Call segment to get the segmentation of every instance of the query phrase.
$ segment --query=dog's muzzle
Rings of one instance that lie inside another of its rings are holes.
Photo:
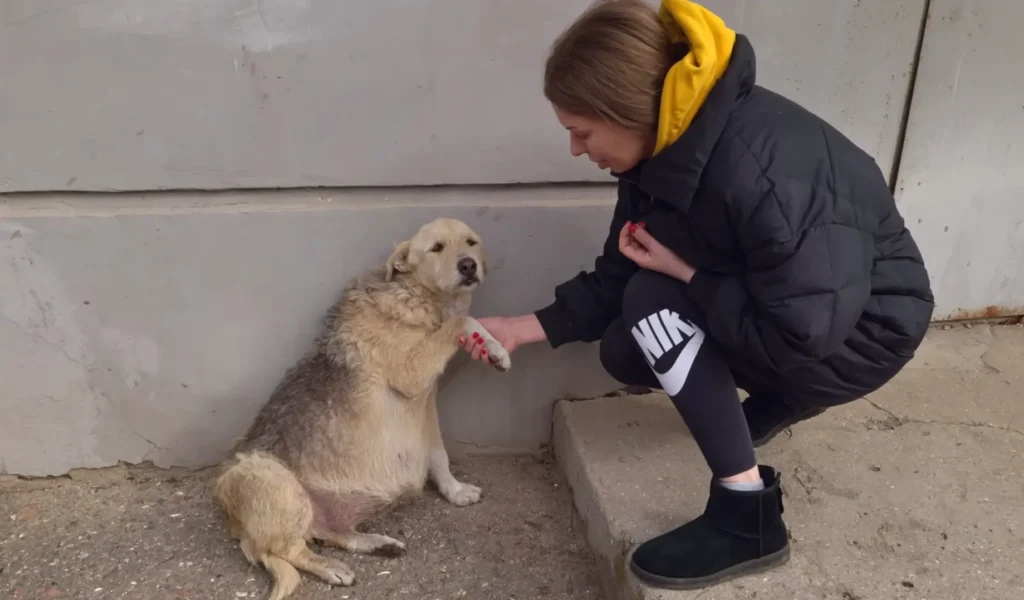
[[[467,286],[473,285],[480,282],[477,273],[477,264],[476,260],[470,257],[464,257],[458,261],[457,266],[458,271],[462,279],[462,285]]]

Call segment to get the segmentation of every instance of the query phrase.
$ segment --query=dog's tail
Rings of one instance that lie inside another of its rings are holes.
[[[306,536],[313,519],[312,503],[300,482],[282,462],[270,455],[258,452],[249,454],[237,454],[226,469],[219,475],[214,484],[213,494],[227,517],[231,534],[239,540],[242,551],[251,564],[262,563],[275,579],[271,600],[281,600],[295,591],[301,580],[299,573],[292,558],[303,556],[307,551]]]
[[[298,570],[286,560],[273,554],[266,554],[261,557],[261,562],[271,574],[274,580],[274,586],[271,594],[268,600],[282,600],[294,592],[300,583],[301,579]]]

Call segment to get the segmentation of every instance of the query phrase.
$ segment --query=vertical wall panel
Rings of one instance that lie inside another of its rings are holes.
[[[937,318],[1024,314],[1024,66],[1024,47],[1019,42],[1024,15],[1024,2],[933,0],[925,35],[897,185],[898,203],[920,244],[927,261],[937,298]]]

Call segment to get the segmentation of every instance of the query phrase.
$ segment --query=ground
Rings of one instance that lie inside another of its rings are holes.
[[[779,570],[692,592],[659,592],[639,585],[625,567],[634,544],[697,516],[704,508],[711,476],[692,437],[680,421],[670,401],[659,393],[558,404],[555,421],[555,453],[565,470],[591,544],[600,558],[600,571],[609,600],[971,600],[1020,600],[1024,595],[1024,357],[1024,327],[958,327],[932,329],[914,361],[898,377],[876,393],[788,429],[758,451],[759,460],[781,471],[786,522],[791,534],[792,560]]]
[[[270,579],[260,567],[250,567],[229,537],[208,491],[212,473],[177,473],[148,468],[122,468],[74,473],[72,477],[43,480],[0,479],[0,599],[67,598],[164,600],[266,598]],[[293,598],[297,600],[390,598],[431,599],[509,599],[598,600],[595,566],[578,526],[574,527],[568,490],[550,459],[531,457],[488,457],[462,460],[453,466],[456,476],[484,487],[485,498],[480,504],[466,508],[453,507],[429,489],[422,498],[369,526],[371,530],[402,538],[410,550],[404,558],[359,557],[333,549],[321,550],[346,561],[358,575],[354,588],[333,588],[307,575]]]

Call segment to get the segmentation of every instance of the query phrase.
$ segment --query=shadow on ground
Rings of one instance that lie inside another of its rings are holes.
[[[212,473],[176,474],[155,469],[123,468],[77,474],[73,478],[27,481],[10,478],[0,481],[0,599],[70,598],[156,600],[266,598],[270,580],[262,568],[250,567],[227,533],[219,512],[208,494]],[[593,560],[573,519],[569,493],[552,463],[532,457],[467,458],[452,466],[456,476],[483,486],[485,497],[480,504],[466,508],[453,507],[432,491],[366,529],[404,539],[410,552],[400,559],[357,556],[326,547],[319,550],[346,561],[358,575],[354,588],[334,588],[305,575],[295,600],[393,598],[428,599],[476,598],[579,600],[599,598]]]

